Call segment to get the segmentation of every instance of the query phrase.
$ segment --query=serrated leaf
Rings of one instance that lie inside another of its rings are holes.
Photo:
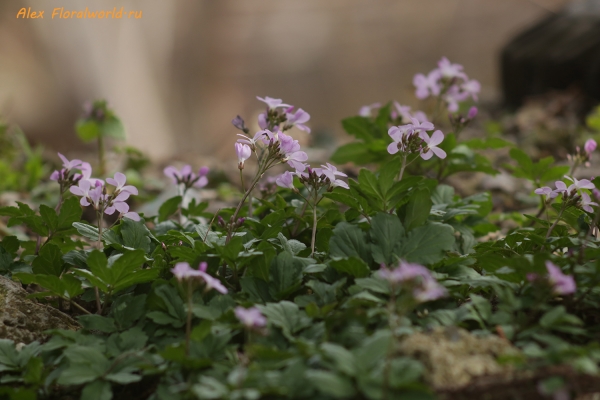
[[[334,259],[328,264],[332,267],[337,271],[341,273],[345,273],[357,278],[363,278],[369,275],[371,272],[368,265],[361,259],[357,257],[352,257],[348,258]]]
[[[405,234],[405,230],[397,216],[385,213],[379,213],[372,219],[370,235],[373,242],[371,248],[374,261],[379,264],[383,263],[388,265],[396,261],[393,253],[397,253]]]
[[[166,220],[172,215],[176,213],[180,205],[182,200],[182,196],[176,196],[167,200],[160,206],[158,216],[158,221],[161,222]]]
[[[44,274],[58,276],[63,272],[63,267],[64,263],[62,258],[63,256],[58,246],[51,243],[46,243],[40,250],[39,254],[32,263],[33,272],[37,274]]]
[[[443,259],[445,251],[451,250],[455,242],[454,232],[452,227],[442,224],[430,223],[430,224],[416,228],[409,232],[407,237],[398,251],[398,256],[406,261],[424,264],[433,264]]]
[[[333,231],[333,235],[330,240],[329,244],[331,257],[349,258],[355,256],[360,258],[370,265],[371,259],[370,249],[366,240],[366,233],[364,232],[357,226],[342,222],[337,225]]]

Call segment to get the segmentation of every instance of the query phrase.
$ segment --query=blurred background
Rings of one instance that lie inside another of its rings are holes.
[[[280,98],[309,112],[314,137],[328,137],[341,143],[351,139],[343,133],[339,120],[356,114],[361,105],[392,100],[418,107],[411,81],[415,73],[431,71],[442,56],[464,65],[469,76],[482,82],[482,103],[501,102],[500,55],[503,48],[517,34],[576,0],[212,0],[1,0],[0,5],[0,115],[10,123],[18,124],[33,143],[42,143],[47,150],[65,152],[93,150],[95,144],[83,145],[77,138],[74,125],[86,100],[105,98],[122,120],[127,130],[127,143],[139,148],[156,161],[197,158],[232,161],[236,131],[229,122],[238,113],[253,125],[264,104],[255,99],[256,95]],[[68,20],[50,18],[55,6],[71,10],[121,8],[142,12],[141,19]],[[16,19],[20,7],[45,10],[44,19]],[[310,140],[303,132],[293,132],[297,139]]]

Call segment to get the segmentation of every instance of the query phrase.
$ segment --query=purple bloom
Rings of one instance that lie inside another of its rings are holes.
[[[554,293],[562,295],[566,295],[574,293],[576,290],[576,285],[573,277],[568,275],[563,274],[559,267],[558,267],[550,261],[546,261],[546,267],[548,271],[548,278],[550,283],[552,284]]]
[[[372,113],[372,111],[381,107],[381,103],[371,103],[373,104],[362,106],[359,110],[358,115],[364,117],[370,117]]]
[[[427,268],[422,265],[401,261],[398,267],[390,270],[383,264],[378,272],[379,276],[394,285],[401,283],[410,284],[413,289],[413,297],[420,302],[424,302],[434,300],[446,296],[447,292],[445,288],[438,283]]]
[[[577,179],[573,177],[573,178],[566,176],[564,177],[574,183],[570,185],[567,190],[570,192],[575,190],[586,189],[594,189],[595,185],[590,181],[586,179],[578,180]],[[557,188],[558,186],[558,181],[557,183]]]
[[[461,85],[461,90],[466,99],[466,97],[470,96],[473,100],[477,101],[478,99],[478,94],[480,91],[481,87],[480,83],[476,80],[469,80],[467,81]]]
[[[58,153],[58,155],[61,159],[63,162],[63,168],[67,170],[71,170],[72,169],[77,168],[83,163],[82,161],[78,159],[74,159],[69,161],[65,156],[60,153]]]
[[[249,130],[245,127],[245,123],[241,116],[237,115],[231,122],[232,122],[233,126],[242,131],[246,132]]]
[[[535,194],[541,195],[545,195],[549,197],[549,198],[553,198],[557,197],[557,193],[554,192],[551,188],[546,186],[546,187],[539,188],[534,191]]]
[[[452,64],[446,57],[442,57],[442,58],[438,63],[438,69],[439,73],[442,77],[451,79],[452,78],[461,78],[466,79],[466,75],[462,71],[464,66],[457,64]]]
[[[187,278],[196,277],[200,276],[200,271],[192,269],[189,264],[190,263],[184,262],[180,262],[175,265],[171,270],[174,276],[180,281]]]
[[[291,107],[290,105],[286,104],[283,103],[281,99],[277,99],[269,97],[270,96],[265,96],[265,98],[262,98],[258,96],[256,98],[261,101],[267,104],[269,108],[270,109],[283,108],[287,108]]]
[[[582,209],[590,213],[593,213],[593,210],[591,206],[598,206],[598,203],[594,202],[592,202],[590,196],[586,193],[582,193],[581,196],[580,204]]]
[[[288,171],[286,171],[278,177],[275,181],[276,184],[281,187],[290,189],[295,190],[294,183],[293,185],[294,174]]]
[[[475,118],[478,113],[478,108],[474,106],[472,106],[469,110],[467,116],[468,119],[471,120]]]
[[[419,99],[425,99],[431,95],[435,96],[439,95],[441,91],[441,87],[439,83],[440,76],[440,72],[437,70],[433,70],[426,76],[423,74],[416,74],[413,79],[413,83],[416,88],[415,96]]]
[[[425,142],[427,144],[426,151],[421,153],[421,157],[425,160],[430,159],[434,154],[440,158],[440,159],[444,159],[447,155],[445,151],[437,147],[444,139],[444,134],[440,130],[436,130],[432,135],[430,139],[426,133],[421,132],[420,136]]]
[[[118,172],[114,174],[114,178],[106,178],[106,182],[116,187],[115,192],[125,192],[129,193],[133,195],[138,195],[138,189],[131,185],[125,185],[126,181],[126,177],[122,172]]]
[[[197,272],[199,273],[199,275],[204,281],[206,286],[205,290],[208,291],[212,289],[214,289],[223,294],[227,294],[228,292],[227,288],[222,284],[220,280],[211,276],[207,273],[201,270]]]
[[[71,186],[69,190],[73,194],[77,196],[81,196],[80,203],[83,207],[91,205],[90,204],[87,199],[89,196],[89,192],[91,188],[91,183],[87,180],[80,180],[77,186]]]
[[[244,162],[251,156],[252,152],[252,151],[249,145],[239,143],[235,143],[235,149],[238,159],[238,163],[239,161],[238,167],[240,170],[244,168]]]
[[[311,132],[310,128],[303,124],[310,120],[310,115],[302,109],[300,107],[295,113],[286,112],[286,125],[295,126],[299,129],[308,133]]]
[[[185,165],[179,170],[173,166],[167,166],[163,171],[165,175],[171,179],[174,184],[183,184],[187,187],[193,186],[198,188],[202,188],[208,184],[208,180],[206,176],[209,171],[208,167],[201,167],[197,175],[192,171],[192,167],[189,165]]]
[[[261,129],[267,129],[268,127],[268,123],[266,113],[262,113],[258,115],[258,124]]]
[[[341,187],[346,189],[350,189],[349,188],[348,184],[342,180],[336,178],[337,176],[344,177],[348,176],[344,173],[340,172],[336,167],[329,163],[326,163],[326,165],[321,165],[322,169],[320,169],[322,175],[323,175],[329,179],[333,187]]]
[[[590,139],[586,141],[584,145],[584,151],[589,155],[596,149],[597,145],[597,143],[592,139]]]
[[[250,329],[262,328],[262,327],[266,326],[267,321],[266,317],[262,314],[258,308],[252,307],[247,309],[239,306],[234,309],[235,315],[240,321],[243,325]]]

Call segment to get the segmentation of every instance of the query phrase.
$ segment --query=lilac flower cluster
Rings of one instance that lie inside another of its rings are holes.
[[[235,315],[246,328],[253,330],[257,330],[266,326],[267,322],[266,318],[260,311],[257,307],[252,307],[247,309],[243,307],[239,306],[234,309]]]
[[[206,286],[204,291],[208,291],[214,289],[223,294],[227,294],[228,290],[219,280],[206,273],[207,263],[205,262],[200,263],[198,269],[192,269],[188,262],[179,262],[170,270],[179,281],[198,278],[204,282]]]
[[[463,66],[456,64],[452,64],[447,58],[443,57],[438,63],[438,67],[427,74],[416,74],[413,79],[413,83],[416,88],[416,97],[420,99],[424,99],[430,96],[440,97],[446,104],[448,111],[455,112],[459,110],[459,103],[471,98],[477,102],[478,96],[481,86],[477,80],[471,80],[463,71]]]
[[[274,132],[265,129],[257,132],[252,139],[240,134],[237,135],[243,137],[236,144],[236,151],[241,169],[245,160],[262,145],[268,152],[269,158],[286,163],[297,171],[303,171],[307,168],[304,163],[308,158],[307,154],[300,150],[300,145],[298,141],[280,131]]]
[[[126,217],[136,221],[140,220],[139,214],[129,211],[129,206],[125,201],[132,195],[138,195],[138,189],[131,185],[125,185],[126,179],[124,174],[117,172],[113,178],[107,178],[105,182],[115,187],[110,194],[107,190],[106,186],[102,180],[98,179],[80,179],[77,186],[70,186],[70,192],[75,195],[81,197],[80,203],[83,207],[92,205],[99,215],[105,214],[111,215],[118,211],[121,217]]]
[[[554,294],[563,295],[567,295],[575,293],[576,289],[576,284],[573,276],[563,274],[560,268],[550,261],[546,261],[545,263],[548,273],[547,280],[551,287]],[[527,280],[531,282],[535,282],[539,280],[539,276],[534,273],[529,273],[527,276]]]
[[[399,126],[392,126],[388,131],[389,136],[394,140],[387,149],[390,154],[395,154],[400,152],[406,155],[413,153],[417,153],[425,160],[430,159],[434,154],[442,159],[446,157],[445,151],[437,147],[444,139],[444,135],[440,130],[436,130],[431,137],[426,132],[434,129],[434,125],[430,122],[424,122],[420,121],[415,118],[411,118],[411,123]]]
[[[186,190],[192,187],[201,188],[208,184],[207,176],[209,171],[209,167],[201,167],[198,172],[198,174],[194,173],[190,165],[185,165],[179,170],[173,166],[166,167],[163,171],[166,176],[171,179],[174,184],[183,186]]]
[[[383,264],[378,272],[380,277],[386,280],[395,286],[400,285],[406,286],[412,289],[412,294],[415,300],[419,302],[424,302],[438,299],[447,295],[447,290],[435,280],[428,269],[422,265],[400,261],[399,266],[393,269],[389,269]]]
[[[257,96],[257,99],[267,104],[267,110],[258,116],[258,123],[260,128],[264,130],[279,130],[281,125],[281,131],[285,131],[290,129],[295,126],[299,129],[308,133],[312,132],[309,127],[304,124],[310,120],[310,115],[299,107],[296,111],[294,106],[283,103],[282,99],[277,99],[266,96],[263,98]]]
[[[78,159],[68,160],[65,156],[58,152],[58,155],[63,162],[63,169],[53,171],[50,177],[51,180],[56,181],[62,186],[63,184],[67,187],[77,183],[80,179],[90,179],[92,170],[91,165]],[[82,173],[75,173],[77,169]]]
[[[327,186],[331,188],[338,187],[349,189],[348,183],[336,177],[348,177],[345,173],[341,172],[334,166],[328,163],[325,165],[321,165],[321,168],[315,168],[307,167],[306,171],[301,172],[297,171],[294,173],[287,171],[275,179],[275,182],[278,186],[296,191],[293,182],[295,176],[299,177],[300,182],[317,190],[322,187]]]
[[[566,176],[564,177],[574,183],[568,186],[562,181],[556,181],[555,184],[556,189],[553,189],[547,186],[536,189],[534,192],[539,195],[545,195],[550,200],[556,198],[561,193],[563,202],[569,202],[569,204],[578,206],[588,212],[593,212],[592,206],[598,206],[598,203],[592,202],[588,193],[582,191],[582,189],[594,189],[595,185],[591,181],[586,179],[579,180]]]
[[[576,285],[573,276],[563,274],[560,268],[551,262],[546,260],[546,267],[548,271],[548,279],[553,289],[554,293],[564,295],[573,294],[576,290]]]
[[[597,147],[596,141],[592,139],[588,139],[585,143],[582,150],[579,146],[576,146],[576,153],[573,155],[567,155],[568,160],[574,162],[574,166],[572,171],[578,166],[582,164],[586,167],[590,167],[591,165],[590,161],[591,155]]]
[[[428,118],[424,112],[420,111],[411,112],[411,106],[404,106],[400,104],[396,101],[393,101],[393,107],[390,113],[392,120],[399,120],[399,123],[407,123],[414,118],[421,122],[428,122]],[[359,116],[366,117],[371,117],[373,111],[382,107],[381,103],[373,103],[373,104],[362,106],[358,112]]]

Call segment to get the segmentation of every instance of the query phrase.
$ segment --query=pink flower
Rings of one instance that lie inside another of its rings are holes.
[[[438,299],[447,295],[447,290],[435,280],[428,269],[422,265],[401,261],[398,267],[390,270],[384,264],[379,271],[379,276],[384,279],[395,285],[400,283],[409,285],[413,290],[413,298],[419,302],[424,302]]]
[[[207,273],[201,270],[197,272],[199,273],[199,275],[204,281],[206,286],[205,290],[208,291],[212,289],[214,289],[223,294],[227,294],[228,292],[227,288],[222,284],[220,280],[211,276]]]
[[[550,261],[546,261],[546,267],[548,271],[548,278],[550,283],[552,284],[554,293],[562,295],[566,295],[574,293],[576,290],[576,285],[573,277],[568,275],[563,274],[559,267],[558,267]]]
[[[567,190],[570,192],[577,190],[584,189],[594,189],[595,185],[590,181],[586,179],[578,180],[577,179],[573,177],[573,178],[566,176],[564,177],[574,183],[570,185]],[[558,181],[557,183],[557,188],[558,186]]]
[[[321,165],[322,169],[320,170],[322,175],[329,179],[333,187],[341,187],[349,190],[349,187],[347,183],[340,179],[336,178],[337,176],[344,177],[348,176],[344,173],[340,172],[336,167],[329,163],[326,163],[326,165]]]
[[[539,188],[534,191],[535,194],[541,195],[545,195],[549,198],[553,198],[557,197],[558,194],[549,187],[546,186],[546,187]],[[565,187],[566,189],[566,184]]]
[[[192,171],[192,167],[189,165],[185,165],[179,170],[173,166],[167,166],[163,171],[165,175],[171,179],[174,184],[183,184],[188,188],[193,186],[198,188],[202,188],[208,184],[208,180],[206,176],[209,171],[208,167],[201,167],[197,175]]]
[[[467,116],[468,119],[471,120],[475,118],[478,113],[478,108],[474,106],[472,106],[469,110]]]
[[[439,70],[433,70],[426,76],[423,74],[416,74],[413,79],[413,83],[416,88],[415,96],[419,99],[425,99],[431,95],[435,96],[439,95],[441,91],[441,87],[439,81],[441,76]]]
[[[304,124],[310,119],[310,115],[302,109],[300,107],[295,113],[286,112],[286,119],[287,117],[286,125],[291,126],[289,127],[295,126],[299,129],[308,133],[312,130]]]
[[[294,183],[293,185],[294,174],[288,171],[286,171],[278,177],[275,181],[276,184],[281,187],[290,189],[295,190]]]
[[[283,108],[287,108],[291,107],[290,105],[286,104],[283,103],[281,99],[277,99],[269,97],[270,96],[265,96],[265,98],[262,98],[258,96],[256,98],[261,101],[265,103],[266,103],[269,108],[270,109]]]
[[[138,189],[131,185],[125,185],[126,181],[126,177],[122,172],[118,172],[114,174],[114,178],[106,178],[106,182],[116,187],[115,191],[116,193],[125,192],[129,193],[133,195],[138,195]]]
[[[596,141],[592,140],[594,139],[590,139],[586,141],[584,145],[584,151],[589,155],[596,149],[597,145]]]
[[[234,309],[235,315],[240,321],[243,325],[250,329],[262,328],[267,325],[267,320],[265,316],[261,313],[259,309],[255,307],[248,308],[248,309],[239,306]]]
[[[239,161],[238,167],[240,170],[244,168],[244,162],[251,156],[252,152],[251,148],[248,145],[239,143],[235,143],[235,149],[238,159],[238,163]]]
[[[586,193],[581,193],[581,196],[580,205],[582,209],[592,214],[594,210],[591,206],[598,206],[598,203],[594,202],[592,202],[590,196]]]
[[[477,101],[478,99],[478,94],[480,91],[481,87],[480,83],[476,80],[467,80],[466,82],[461,85],[461,90],[462,92],[465,96],[465,98],[469,96],[474,100]]]
[[[466,75],[462,71],[464,66],[457,64],[452,64],[446,57],[442,57],[442,59],[438,63],[438,67],[439,73],[442,77],[451,79],[452,78],[461,78],[466,79]]]
[[[371,117],[372,111],[377,109],[381,107],[381,103],[371,103],[373,104],[362,106],[359,110],[358,115],[364,117]]]
[[[421,153],[421,157],[425,160],[430,159],[434,154],[441,159],[444,159],[447,155],[445,151],[437,147],[444,139],[444,134],[440,130],[436,130],[432,135],[430,139],[426,133],[422,132],[420,135],[427,145],[424,152]]]
[[[184,262],[180,262],[175,265],[171,270],[174,276],[180,281],[187,278],[196,277],[200,277],[200,271],[192,269],[189,264],[190,263]]]

